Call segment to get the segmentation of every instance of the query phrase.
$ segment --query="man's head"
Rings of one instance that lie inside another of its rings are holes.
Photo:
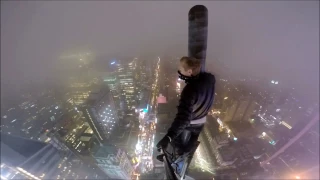
[[[201,65],[201,61],[202,60],[191,57],[182,57],[180,60],[179,66],[178,69],[182,75],[189,77],[194,76],[195,76],[200,73]]]

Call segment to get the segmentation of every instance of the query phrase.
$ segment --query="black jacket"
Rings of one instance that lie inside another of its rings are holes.
[[[207,115],[213,104],[214,96],[215,83],[215,79],[214,75],[205,72],[201,72],[198,76],[193,79],[188,81],[181,93],[181,96],[178,107],[178,111],[174,120],[174,121],[168,131],[167,135],[172,139],[178,136],[185,128],[189,126],[191,121],[199,119],[204,117]]]

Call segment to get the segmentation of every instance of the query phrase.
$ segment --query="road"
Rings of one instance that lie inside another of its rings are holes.
[[[160,63],[160,59],[158,56],[158,61],[156,65],[155,72],[154,71],[155,79],[152,85],[152,92],[151,94],[149,103],[150,107],[147,112],[139,112],[141,113],[139,121],[140,123],[140,128],[138,138],[138,142],[136,148],[136,154],[138,158],[140,164],[136,166],[140,169],[141,169],[140,173],[146,173],[152,170],[153,168],[153,163],[152,159],[154,143],[155,130],[156,118],[157,98],[159,91],[159,83]],[[139,173],[138,168],[136,168],[136,173]],[[151,116],[154,117],[152,121],[147,121],[151,119],[152,119]],[[144,117],[149,117],[149,119],[148,119]]]

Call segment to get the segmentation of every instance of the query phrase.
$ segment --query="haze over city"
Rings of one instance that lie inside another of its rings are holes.
[[[24,78],[33,79],[41,79],[55,73],[50,71],[52,65],[62,53],[84,49],[88,49],[101,54],[129,55],[142,56],[163,54],[178,56],[187,55],[187,12],[195,2],[99,2],[64,2],[60,1],[50,2],[29,2],[15,1],[13,2],[2,2],[1,13],[1,42],[2,46],[1,60],[2,64],[1,69],[3,84],[11,79],[21,82]],[[257,2],[248,1],[232,2],[217,2],[196,2],[206,5],[209,10],[209,26],[207,60],[210,64],[209,69],[214,69],[215,61],[220,61],[235,73],[242,73],[275,79],[288,86],[294,86],[304,93],[317,95],[319,91],[319,20],[318,1],[271,2]]]
[[[216,76],[217,94],[211,114],[215,122],[224,122],[221,128],[225,128],[225,123],[231,127],[236,125],[226,123],[233,122],[238,118],[242,120],[258,118],[272,134],[270,142],[278,142],[282,133],[291,135],[285,140],[280,140],[276,148],[267,152],[267,156],[275,154],[282,147],[315,117],[319,108],[319,1],[180,1],[52,1],[1,1],[1,99],[2,133],[47,142],[54,137],[47,134],[45,139],[41,133],[32,135],[28,131],[60,131],[58,125],[65,124],[62,119],[73,119],[75,125],[64,129],[61,138],[66,138],[62,143],[69,148],[74,146],[69,138],[81,131],[94,134],[85,150],[84,162],[98,162],[96,168],[100,166],[96,155],[104,151],[95,147],[95,143],[121,146],[125,152],[130,152],[129,160],[135,169],[126,173],[143,174],[150,173],[154,163],[147,162],[141,167],[130,160],[144,155],[140,151],[134,155],[131,145],[124,145],[112,137],[122,137],[110,130],[111,135],[103,136],[104,129],[95,128],[99,123],[89,121],[92,115],[86,115],[85,110],[96,106],[101,99],[91,102],[91,93],[110,92],[110,99],[104,99],[104,107],[117,112],[115,116],[105,117],[101,122],[109,118],[118,119],[111,125],[122,130],[130,127],[130,134],[123,135],[129,143],[130,136],[136,136],[139,146],[141,134],[147,132],[147,137],[153,138],[145,140],[150,145],[142,145],[146,149],[153,149],[152,143],[159,139],[157,134],[156,123],[170,124],[174,120],[175,111],[161,109],[156,98],[165,96],[168,107],[175,107],[182,89],[182,82],[178,81],[177,67],[180,57],[188,55],[188,12],[193,5],[202,4],[208,9],[208,28],[206,70]],[[294,129],[303,119],[305,112],[309,113],[308,118],[300,129],[290,133],[274,128],[267,119],[271,117],[278,118],[279,124]],[[290,114],[294,108],[282,102],[291,98],[298,104],[296,108],[304,110],[299,114]],[[214,152],[209,145],[201,145],[199,152],[204,156]],[[99,172],[92,172],[94,178],[112,177],[103,170]],[[278,112],[287,107],[288,114],[277,115],[268,113]],[[40,108],[31,112],[23,108],[32,106]],[[217,160],[212,160],[216,162],[211,167],[224,166]],[[154,158],[154,152],[150,150],[145,156]],[[254,126],[253,131],[270,133]],[[167,113],[164,121],[160,121],[161,113]],[[250,107],[252,102],[259,104],[260,108]],[[52,120],[49,112],[59,114]],[[213,112],[218,112],[224,115],[215,116]],[[297,117],[293,122],[286,118]],[[319,129],[311,131],[317,133],[319,139]],[[18,111],[14,113],[10,108],[14,108]],[[46,171],[42,170],[40,175],[33,175],[38,177]],[[52,173],[56,176],[69,176]],[[38,123],[32,124],[31,118]],[[273,99],[266,103],[264,99]],[[199,153],[195,159],[201,159]],[[209,137],[202,135],[202,140]],[[266,158],[263,162],[271,161]],[[147,121],[141,121],[147,117]],[[282,132],[277,135],[276,131]],[[100,109],[95,110],[100,113]]]

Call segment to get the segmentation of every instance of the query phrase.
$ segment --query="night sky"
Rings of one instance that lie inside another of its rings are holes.
[[[169,56],[180,56],[187,55],[188,27],[187,14],[192,5],[203,4],[209,9],[208,49],[207,53],[208,69],[213,71],[216,60],[222,62],[234,73],[245,73],[277,80],[283,85],[289,87],[296,87],[301,94],[318,98],[319,90],[319,1],[232,1],[224,2],[220,1],[202,2],[156,1],[152,2],[142,1],[133,2],[97,1],[55,1],[51,2],[41,1],[22,1],[6,2],[1,1],[1,82],[2,96],[6,89],[19,88],[31,79],[36,82],[42,82],[46,77],[55,75],[51,67],[61,54],[89,50],[97,54],[119,54],[132,57]]]

